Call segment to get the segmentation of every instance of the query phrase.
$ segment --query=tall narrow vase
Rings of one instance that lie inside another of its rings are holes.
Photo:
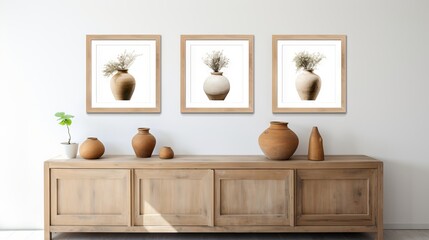
[[[136,82],[134,78],[131,74],[128,73],[128,70],[118,70],[116,74],[111,78],[110,84],[112,92],[113,95],[116,100],[130,100],[133,94],[135,87]]]
[[[288,123],[284,122],[272,121],[269,128],[264,131],[259,137],[258,141],[261,148],[267,158],[274,160],[287,160],[293,155],[296,150],[298,146],[299,141],[297,136],[292,130],[288,128]]]
[[[324,160],[324,153],[323,144],[323,140],[319,132],[317,127],[313,127],[310,137],[309,141],[308,154],[308,159],[310,160],[314,160],[319,161]]]
[[[138,128],[138,133],[133,137],[132,142],[132,146],[134,150],[137,157],[142,158],[148,158],[152,155],[154,148],[156,144],[156,140],[154,136],[150,133],[149,132],[150,128]]]

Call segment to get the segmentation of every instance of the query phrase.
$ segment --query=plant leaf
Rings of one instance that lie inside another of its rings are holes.
[[[65,115],[65,112],[58,112],[56,113],[55,114],[56,117],[61,117]]]
[[[64,119],[63,121],[65,125],[71,126],[70,125],[72,124],[72,120],[70,119]]]

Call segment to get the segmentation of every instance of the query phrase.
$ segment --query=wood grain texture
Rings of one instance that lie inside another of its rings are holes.
[[[208,233],[213,232],[373,232],[377,232],[377,228],[374,226],[294,226],[296,227],[288,226],[212,226],[214,227],[206,226],[135,226],[131,227],[121,226],[51,226],[51,232],[155,232],[169,232],[173,233],[178,232],[204,232]]]
[[[376,215],[377,222],[376,220],[377,226],[377,236],[376,240],[383,240],[384,236],[384,232],[383,211],[383,204],[384,198],[383,189],[384,179],[383,181],[384,175],[384,169],[383,162],[380,162],[378,167],[377,170],[377,189],[376,193],[377,205],[377,217]]]
[[[326,156],[326,161],[308,161],[306,156],[294,156],[292,160],[284,161],[271,161],[262,156],[179,156],[169,161],[161,160],[156,156],[143,160],[130,156],[106,156],[97,161],[52,159],[45,162],[45,235],[45,239],[49,239],[52,232],[299,232],[373,232],[378,240],[383,240],[383,163],[370,157],[359,155]],[[90,204],[107,198],[108,192],[114,192],[114,196],[108,198],[109,202],[96,206]],[[112,176],[124,184],[109,182]],[[88,194],[89,188],[94,195]],[[106,216],[115,218],[106,220]],[[118,206],[124,206],[124,211]]]
[[[294,188],[290,189],[290,183],[293,177],[293,171],[289,170],[254,170],[250,171],[240,170],[215,170],[215,225],[219,226],[230,225],[289,225],[291,220],[290,209],[294,207],[290,201],[291,196]]]
[[[135,225],[155,226],[194,225],[200,225],[213,226],[213,170],[135,170],[134,184],[135,188],[135,212]]]
[[[78,169],[80,170],[62,169],[51,169],[51,225],[130,225],[130,212],[131,208],[130,203],[131,192],[130,181],[130,170]]]
[[[47,240],[51,240],[52,236],[52,235],[49,228],[50,228],[51,223],[50,216],[50,208],[51,204],[50,197],[51,192],[50,189],[50,170],[49,165],[46,161],[44,164],[44,239]]]
[[[187,169],[191,168],[196,169],[299,169],[311,169],[315,168],[322,169],[345,168],[345,163],[347,168],[377,168],[380,161],[363,155],[345,155],[325,156],[325,160],[320,162],[308,161],[307,155],[294,155],[290,160],[280,161],[269,160],[264,156],[253,155],[247,156],[239,156],[235,155],[231,156],[225,155],[214,156],[200,155],[178,155],[168,161],[160,159],[157,155],[150,158],[140,159],[130,155],[107,155],[96,161],[89,161],[79,158],[67,160],[65,159],[52,159],[47,161],[51,168],[131,168],[175,169]]]
[[[355,169],[329,170],[297,170],[297,185],[296,189],[297,193],[296,211],[297,225],[375,225],[376,192],[377,188],[376,171],[373,169]]]

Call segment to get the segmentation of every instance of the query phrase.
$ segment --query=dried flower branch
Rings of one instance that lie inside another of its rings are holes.
[[[294,58],[293,61],[295,61],[297,71],[301,69],[302,68],[305,70],[310,71],[314,71],[314,70],[319,62],[325,57],[324,55],[319,53],[319,52],[311,54],[305,51],[303,51],[298,53],[297,53]]]
[[[205,57],[203,57],[203,62],[215,72],[218,72],[223,68],[227,67],[229,63],[229,59],[225,56],[223,55],[223,51],[214,51],[211,53],[207,53]]]
[[[108,62],[108,63],[104,65],[104,71],[103,69],[104,76],[108,77],[110,76],[117,71],[122,70],[128,70],[128,69],[139,55],[134,53],[134,51],[131,53],[127,53],[126,49],[123,53],[119,54],[116,61],[112,60]]]

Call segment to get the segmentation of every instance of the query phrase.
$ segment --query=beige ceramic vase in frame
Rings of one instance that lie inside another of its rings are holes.
[[[321,80],[319,76],[312,71],[310,70],[303,70],[297,77],[295,82],[297,91],[302,101],[303,100],[316,100],[321,88]]]
[[[131,74],[129,74],[127,69],[125,70],[118,70],[116,74],[111,78],[110,84],[112,92],[113,95],[116,100],[130,100],[133,94],[135,87],[136,82],[134,78]]]
[[[223,77],[223,72],[212,72],[210,76],[206,78],[206,79],[203,86],[204,91],[209,99],[210,100],[224,100],[228,94],[230,90],[230,84],[228,79],[224,76]]]

